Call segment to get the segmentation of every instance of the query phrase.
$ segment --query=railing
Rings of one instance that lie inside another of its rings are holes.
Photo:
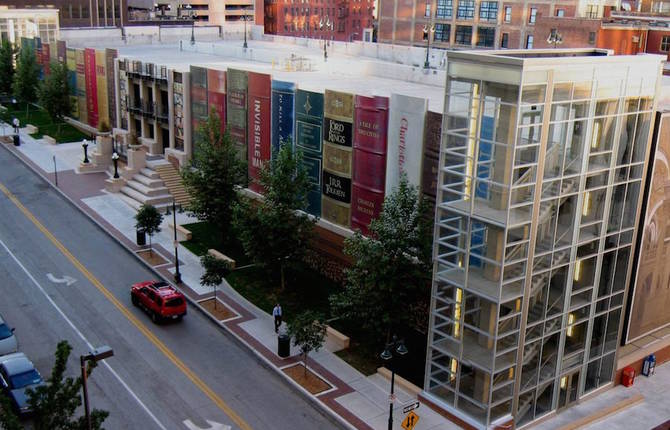
[[[132,104],[126,98],[126,104],[130,113],[141,115],[148,118],[154,118],[161,122],[167,123],[169,120],[169,114],[168,107],[164,105],[159,106],[156,102],[152,102],[139,100],[134,100]]]

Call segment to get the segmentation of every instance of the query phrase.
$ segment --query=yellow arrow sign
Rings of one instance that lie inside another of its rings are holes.
[[[419,421],[419,417],[415,412],[411,411],[407,414],[401,425],[405,430],[412,430],[418,422]]]

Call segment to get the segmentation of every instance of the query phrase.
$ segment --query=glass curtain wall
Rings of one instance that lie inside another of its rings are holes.
[[[612,381],[617,338],[646,155],[657,74],[625,68],[590,67],[524,72],[521,86],[469,79],[450,71],[447,83],[435,235],[435,267],[425,391],[443,403],[485,425],[510,414],[520,426],[551,411],[567,407],[580,396]]]

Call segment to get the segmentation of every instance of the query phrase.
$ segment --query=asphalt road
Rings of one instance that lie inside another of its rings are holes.
[[[79,355],[87,353],[91,346],[110,345],[115,354],[95,369],[89,381],[91,407],[108,410],[110,415],[105,424],[106,429],[225,429],[228,424],[234,429],[329,429],[338,427],[230,336],[192,308],[181,323],[154,325],[147,316],[130,303],[129,284],[156,277],[151,272],[6,150],[0,149],[0,304],[0,312],[16,330],[20,350],[27,354],[45,377],[49,376],[57,343],[65,338],[74,347],[67,372],[76,376],[79,371]],[[69,285],[62,281],[70,277],[76,281]]]

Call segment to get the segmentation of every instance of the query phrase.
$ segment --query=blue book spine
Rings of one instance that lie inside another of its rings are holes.
[[[271,121],[272,125],[271,130],[271,144],[272,148],[271,153],[273,160],[281,145],[288,141],[292,142],[293,148],[295,148],[294,126],[295,114],[295,101],[296,87],[296,83],[272,80],[272,84],[271,104],[272,102],[271,112],[272,110]]]

